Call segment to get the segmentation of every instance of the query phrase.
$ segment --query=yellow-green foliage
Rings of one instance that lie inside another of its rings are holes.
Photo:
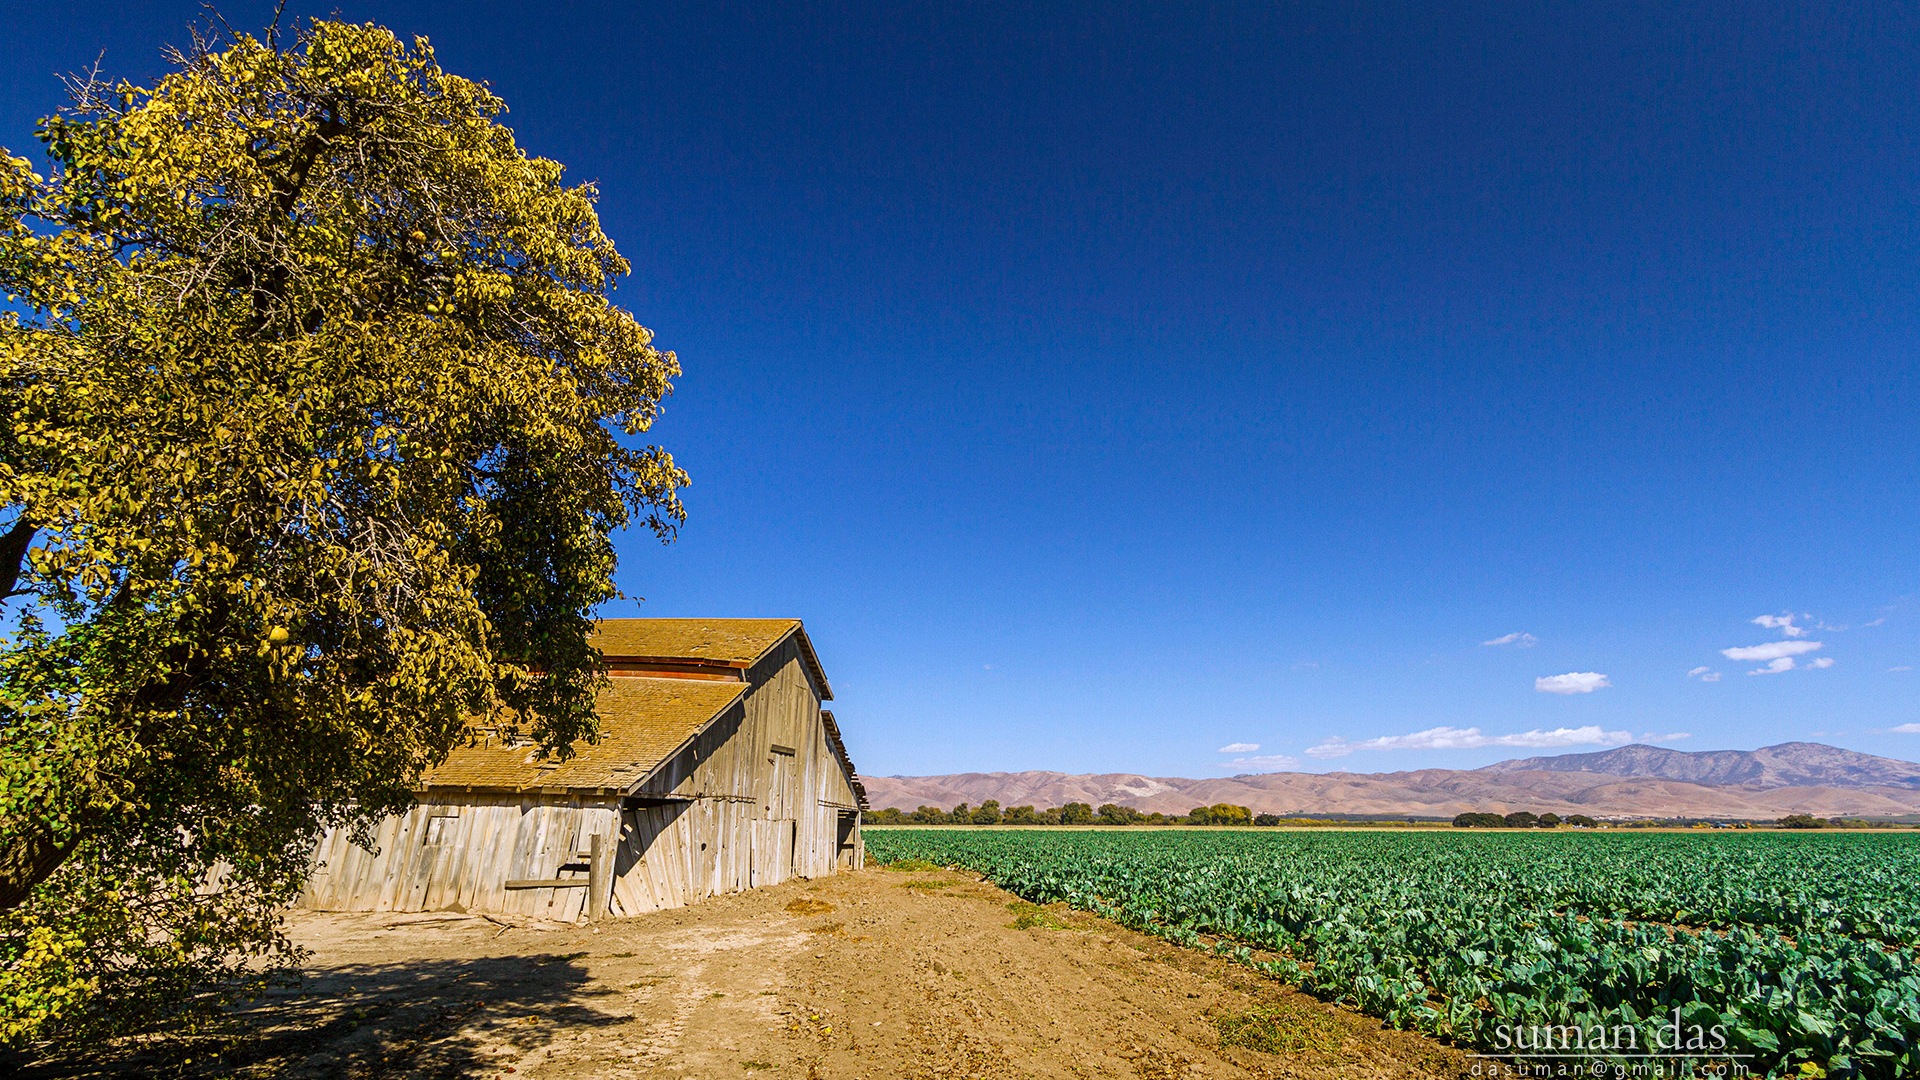
[[[1253,815],[1249,808],[1232,804],[1218,803],[1211,806],[1194,808],[1187,817],[1188,823],[1198,825],[1222,825],[1243,826],[1251,824]]]
[[[595,732],[591,700],[603,672],[587,641],[590,610],[615,594],[610,533],[638,519],[666,538],[684,517],[675,492],[687,479],[663,450],[640,444],[679,366],[607,293],[629,266],[598,226],[592,186],[566,186],[560,165],[520,151],[485,86],[442,72],[425,40],[404,43],[382,28],[316,21],[289,49],[243,37],[186,54],[152,87],[90,83],[40,129],[51,168],[0,152],[0,281],[19,311],[0,318],[0,638],[0,1038],[18,1042],[109,999],[125,1014],[160,969],[215,977],[249,947],[272,943],[270,909],[297,890],[316,831],[336,823],[359,827],[407,803],[419,776],[478,724],[513,724],[555,754]],[[218,866],[223,888],[195,888]]]
[[[14,928],[16,954],[8,958],[12,961],[0,975],[0,1043],[14,1042],[32,1034],[64,1013],[71,1005],[88,999],[97,988],[98,979],[83,974],[74,962],[87,946],[83,938],[21,917]]]

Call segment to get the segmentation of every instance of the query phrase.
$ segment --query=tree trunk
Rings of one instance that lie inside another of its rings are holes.
[[[83,831],[78,829],[63,839],[44,829],[30,828],[14,835],[0,850],[0,911],[10,911],[24,902],[34,887],[47,878],[65,862],[77,846]]]

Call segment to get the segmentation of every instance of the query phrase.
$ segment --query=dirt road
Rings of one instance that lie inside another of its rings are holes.
[[[1238,967],[1062,909],[1036,908],[960,873],[871,870],[711,900],[692,908],[587,927],[506,925],[461,915],[297,915],[293,935],[314,952],[305,983],[245,1011],[226,1035],[160,1056],[100,1053],[93,1060],[43,1063],[34,1076],[171,1075],[310,1077],[476,1077],[557,1080],[609,1077],[984,1080],[1003,1078],[1460,1077],[1469,1061],[1458,1052],[1285,990]]]

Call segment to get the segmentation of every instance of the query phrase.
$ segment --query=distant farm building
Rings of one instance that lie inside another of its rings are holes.
[[[415,808],[379,823],[374,852],[355,846],[344,829],[323,836],[303,905],[323,910],[376,911],[472,910],[566,920],[594,914],[629,915],[689,904],[705,897],[862,866],[865,856],[858,818],[867,801],[831,713],[820,708],[832,695],[817,656],[799,620],[622,619],[602,621],[593,638],[609,666],[610,684],[598,700],[601,737],[564,762],[538,759],[531,743],[492,733],[461,747],[427,776]]]

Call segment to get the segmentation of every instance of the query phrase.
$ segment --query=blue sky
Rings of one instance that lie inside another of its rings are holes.
[[[1458,767],[1657,734],[1679,748],[1751,747],[1800,737],[1920,759],[1920,547],[1920,304],[1920,26],[1913,11],[1866,3],[1816,13],[1769,5],[1074,5],[332,3],[290,5],[430,36],[447,68],[493,84],[523,145],[600,184],[604,224],[637,268],[619,294],[687,371],[655,435],[693,473],[687,529],[673,546],[624,542],[622,584],[648,601],[607,614],[801,616],[822,653],[856,762],[876,775],[1036,768],[1199,775],[1271,769]],[[59,104],[57,74],[102,59],[110,75],[151,78],[198,3],[49,4],[0,45],[0,143],[26,152],[33,119]],[[235,26],[262,26],[272,4],[226,2]]]

